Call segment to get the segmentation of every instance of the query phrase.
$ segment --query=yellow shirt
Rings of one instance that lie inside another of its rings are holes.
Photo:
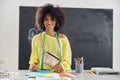
[[[53,53],[59,56],[60,54],[58,43],[56,37],[52,37],[46,34],[44,33],[46,32],[41,32],[43,33],[40,33],[34,36],[32,40],[32,48],[31,55],[30,59],[29,64],[33,64],[36,63],[39,70],[40,69],[41,69],[42,56],[43,50],[43,43],[44,41],[46,51],[52,52]],[[70,44],[67,37],[63,38],[59,38],[61,50],[61,63],[60,63],[64,71],[72,70],[71,69],[71,58],[72,60],[71,54],[72,56],[71,51],[71,49]],[[52,68],[43,63],[44,67],[43,65],[43,69],[46,69],[51,70]],[[45,43],[44,40],[44,34],[46,35],[45,39]]]

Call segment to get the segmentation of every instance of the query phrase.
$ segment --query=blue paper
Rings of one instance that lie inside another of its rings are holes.
[[[26,76],[45,76],[52,73],[55,73],[51,71],[47,71],[39,70],[41,71],[34,72],[30,72],[23,74]]]

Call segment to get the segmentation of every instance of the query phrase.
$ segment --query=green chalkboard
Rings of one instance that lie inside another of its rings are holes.
[[[68,36],[71,45],[72,51],[72,69],[74,69],[74,58],[77,56],[84,56],[84,63],[85,69],[91,69],[91,67],[108,67],[112,68],[112,60],[113,50],[112,52],[113,44],[113,9],[106,9],[80,8],[63,8],[63,9],[65,13],[65,24],[61,32]],[[40,31],[37,30],[34,25],[35,23],[35,17],[36,7],[29,7],[21,6],[19,9],[20,14],[19,19],[20,22],[19,27],[19,67],[17,68],[22,69],[28,69],[29,65],[29,59],[31,52],[31,45],[29,41],[31,40],[34,35],[40,32]]]

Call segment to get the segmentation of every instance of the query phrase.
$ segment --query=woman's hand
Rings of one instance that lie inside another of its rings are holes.
[[[59,73],[63,71],[63,69],[61,65],[59,64],[57,65],[53,68],[55,70],[53,71]]]
[[[29,68],[29,70],[33,72],[33,71],[37,71],[37,65],[35,64],[31,64]]]

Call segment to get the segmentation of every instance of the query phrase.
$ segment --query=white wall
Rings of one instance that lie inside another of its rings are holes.
[[[62,7],[70,7],[87,8],[103,8],[114,9],[113,22],[113,68],[116,70],[120,71],[120,52],[120,34],[120,24],[119,26],[120,20],[120,0],[0,0],[0,69],[12,71],[10,70],[17,70],[18,68],[18,52],[19,44],[19,6],[40,6],[45,4],[49,2],[50,3],[57,4],[61,6]]]

